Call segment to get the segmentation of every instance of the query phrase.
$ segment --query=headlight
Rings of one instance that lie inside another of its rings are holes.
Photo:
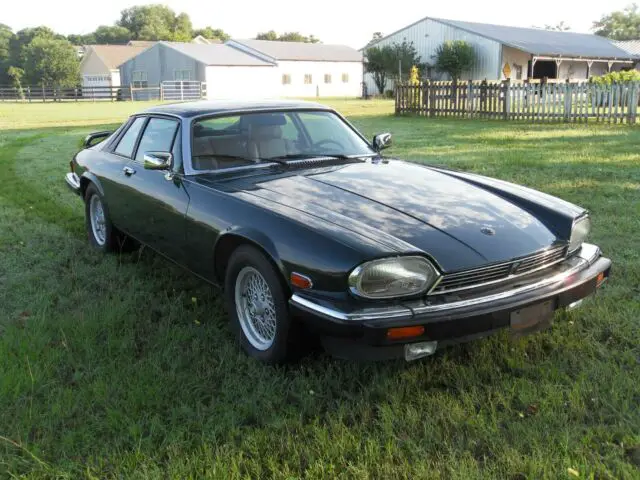
[[[433,265],[426,258],[414,256],[401,257],[381,259],[367,262],[354,269],[349,278],[349,286],[352,293],[359,296],[371,299],[377,299],[410,296],[426,292],[437,281],[439,274]]]
[[[590,232],[591,228],[591,221],[589,216],[586,216],[574,221],[571,234],[569,248],[569,252],[572,252],[578,249],[586,239]]]

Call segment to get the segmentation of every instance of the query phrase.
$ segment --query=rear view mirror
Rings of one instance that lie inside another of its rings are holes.
[[[164,170],[169,169],[172,163],[173,157],[170,152],[160,152],[154,151],[152,152],[145,152],[143,158],[144,168],[150,170]]]
[[[82,147],[86,149],[98,144],[104,140],[111,135],[112,131],[102,131],[98,132],[94,132],[86,136],[83,142]]]
[[[388,133],[381,133],[374,136],[373,141],[373,145],[376,151],[380,151],[391,146],[391,142],[392,134],[387,132]]]

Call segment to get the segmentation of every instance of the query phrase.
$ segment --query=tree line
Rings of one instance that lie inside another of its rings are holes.
[[[185,13],[177,13],[167,6],[159,4],[132,7],[122,10],[119,18],[114,25],[102,25],[89,34],[80,34],[62,35],[45,26],[23,29],[15,32],[7,25],[0,23],[0,85],[9,84],[19,87],[23,85],[47,85],[74,86],[80,82],[80,64],[77,49],[73,46],[100,44],[125,45],[132,40],[188,42],[199,35],[212,40],[227,41],[231,36],[222,29],[209,26],[197,29],[193,27],[190,17]],[[316,43],[320,40],[312,35],[306,36],[296,32],[286,32],[282,35],[270,30],[256,34],[257,39]]]

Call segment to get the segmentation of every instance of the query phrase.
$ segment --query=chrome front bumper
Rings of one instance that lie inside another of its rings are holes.
[[[342,324],[357,323],[401,323],[431,317],[447,317],[469,312],[478,313],[489,310],[495,305],[526,303],[539,296],[555,295],[588,281],[598,275],[597,271],[609,270],[611,262],[607,259],[602,259],[599,247],[591,244],[584,244],[579,252],[562,263],[567,267],[562,271],[525,285],[491,294],[460,300],[443,303],[431,303],[426,299],[414,300],[395,305],[376,307],[369,307],[347,312],[339,309],[330,303],[312,299],[296,293],[290,298],[290,305],[298,310],[314,316]],[[603,264],[594,269],[589,268],[599,261]],[[580,273],[589,270],[587,279]]]
[[[78,175],[72,172],[70,172],[65,175],[65,180],[67,185],[74,193],[81,194],[81,184]]]

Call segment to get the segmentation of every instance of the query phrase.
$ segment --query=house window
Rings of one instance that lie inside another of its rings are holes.
[[[291,84],[291,75],[289,74],[283,74],[282,77],[282,83],[283,85],[287,85]]]
[[[308,85],[313,83],[313,79],[312,74],[305,74],[304,79],[304,83]]]
[[[522,78],[523,68],[521,65],[514,65],[516,75],[516,79],[519,80],[523,79]]]
[[[146,71],[134,71],[132,74],[132,87],[137,88],[148,88],[148,79]]]
[[[349,74],[347,73],[343,73],[342,76],[342,83],[348,83],[349,81]]]
[[[188,81],[192,80],[191,75],[191,70],[174,70],[174,80],[177,81]]]
[[[325,74],[324,77],[324,83],[327,84],[331,84],[332,82],[332,78],[331,74]]]

